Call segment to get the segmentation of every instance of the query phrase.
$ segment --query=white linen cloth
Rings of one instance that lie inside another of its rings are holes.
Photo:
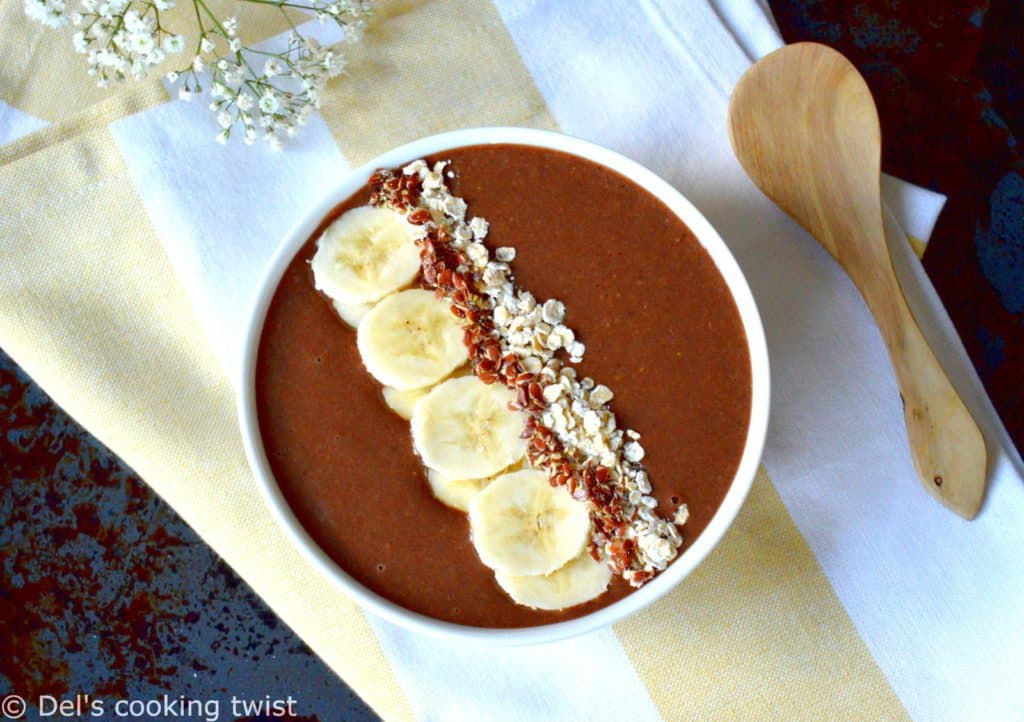
[[[726,107],[733,85],[752,60],[782,43],[763,5],[753,0],[707,0],[567,3],[495,0],[524,61],[563,131],[608,146],[652,168],[689,197],[715,225],[746,273],[764,319],[773,371],[773,411],[764,462],[783,500],[873,655],[910,714],[919,720],[1024,719],[1024,542],[1022,474],[1011,462],[999,424],[920,268],[896,239],[898,261],[930,339],[958,379],[986,433],[992,458],[988,500],[977,522],[963,522],[921,493],[911,461],[895,382],[880,335],[856,290],[826,253],[752,186],[731,154],[726,131]],[[349,165],[324,125],[316,117],[284,154],[234,145],[211,155],[208,112],[200,106],[174,102],[116,122],[111,128],[148,213],[225,366],[235,376],[242,327],[254,286],[276,242],[309,203]],[[610,630],[533,651],[488,649],[423,638],[378,620],[373,626],[419,718],[428,720],[657,719],[657,710]],[[927,239],[942,200],[887,182],[888,197],[914,235]]]

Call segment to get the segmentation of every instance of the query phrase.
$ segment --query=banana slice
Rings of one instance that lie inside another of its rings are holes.
[[[460,320],[451,313],[449,302],[436,298],[433,292],[421,289],[411,289],[391,295],[380,302],[364,316],[357,329],[357,346],[367,370],[382,384],[404,391],[430,386],[445,377],[468,360],[468,351],[463,341],[464,331]]]
[[[498,384],[486,385],[473,375],[448,380],[436,386],[414,406],[411,423],[414,447],[425,465],[448,479],[482,479],[492,476],[522,458],[526,451],[527,441],[521,437],[526,421],[525,413],[510,410],[507,405],[515,399],[515,393]],[[372,316],[360,328],[360,333]]]
[[[540,610],[560,610],[581,604],[597,597],[606,591],[613,574],[607,564],[593,560],[588,553],[584,552],[560,568],[546,575],[520,576],[510,575],[500,571],[495,572],[496,581],[516,603]]]
[[[333,305],[338,316],[346,323],[355,329],[358,326],[364,316],[373,308],[373,304],[367,303],[344,303],[334,300]]]
[[[583,552],[590,533],[591,525],[587,506],[572,499],[565,487],[551,487],[547,472],[532,469],[514,472],[500,476],[473,497],[468,508],[472,541],[483,563],[494,570],[510,576],[528,576],[550,574]]]
[[[413,408],[416,402],[429,392],[430,388],[421,388],[402,391],[393,387],[385,386],[382,391],[385,403],[392,411],[405,420],[411,420]]]
[[[496,478],[496,476],[480,479],[453,479],[446,477],[435,470],[428,468],[426,473],[429,484],[435,497],[440,501],[451,507],[464,512],[468,512],[469,504],[474,496]],[[522,469],[526,463],[525,456],[503,471],[506,473]]]
[[[317,241],[317,250],[311,262],[316,287],[334,300],[347,304],[353,304],[373,302],[411,283],[420,271],[419,249],[414,242],[423,235],[423,227],[409,224],[401,214],[389,209],[370,206],[361,206],[344,213],[328,227]]]
[[[471,499],[492,481],[493,477],[481,479],[449,479],[436,470],[428,468],[426,472],[427,479],[434,495],[437,499],[448,506],[467,513]]]
[[[452,372],[451,376],[454,378],[460,377],[473,376],[475,375],[471,365],[467,364]]]

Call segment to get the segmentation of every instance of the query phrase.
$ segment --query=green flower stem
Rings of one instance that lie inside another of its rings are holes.
[[[325,12],[324,8],[319,8],[315,6],[296,3],[279,0],[243,0],[241,1],[257,4],[270,5],[282,8],[289,8],[312,11],[313,12]]]

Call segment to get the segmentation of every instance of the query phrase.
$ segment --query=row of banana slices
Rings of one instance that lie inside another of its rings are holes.
[[[524,468],[527,443],[522,437],[526,416],[509,408],[516,395],[500,384],[485,385],[470,372],[461,321],[451,313],[449,302],[426,290],[410,288],[421,268],[416,241],[423,230],[392,209],[364,206],[348,211],[331,224],[320,237],[312,263],[316,287],[332,299],[339,316],[357,330],[357,347],[368,372],[383,385],[383,398],[388,407],[411,424],[413,445],[426,467],[426,478],[436,499],[468,514],[472,541],[483,563],[495,571],[497,582],[517,603],[540,609],[564,609],[592,599],[605,591],[612,575],[607,565],[593,560],[585,550],[592,529],[586,505],[574,501],[563,487],[553,488],[543,470]]]

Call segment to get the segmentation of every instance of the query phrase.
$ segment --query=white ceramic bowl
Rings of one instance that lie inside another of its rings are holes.
[[[295,225],[282,242],[260,282],[246,331],[238,410],[247,458],[270,508],[294,544],[328,578],[370,612],[405,627],[420,632],[502,644],[527,644],[549,642],[608,626],[646,607],[677,585],[707,556],[734,520],[751,487],[762,452],[767,426],[769,403],[769,365],[763,329],[752,294],[738,266],[722,239],[699,211],[674,188],[646,168],[614,152],[585,141],[552,132],[519,128],[494,127],[462,130],[431,136],[388,151],[343,178]],[[721,505],[704,531],[668,569],[648,584],[614,604],[574,620],[521,629],[486,629],[443,622],[408,610],[380,596],[353,579],[320,549],[296,518],[275,481],[264,453],[257,420],[254,389],[255,361],[266,311],[285,269],[324,218],[338,204],[361,188],[375,169],[401,166],[414,159],[459,147],[495,143],[511,143],[555,149],[585,158],[617,171],[662,200],[690,228],[712,258],[730,290],[739,312],[748,342],[752,376],[752,408],[746,442],[736,474]]]

